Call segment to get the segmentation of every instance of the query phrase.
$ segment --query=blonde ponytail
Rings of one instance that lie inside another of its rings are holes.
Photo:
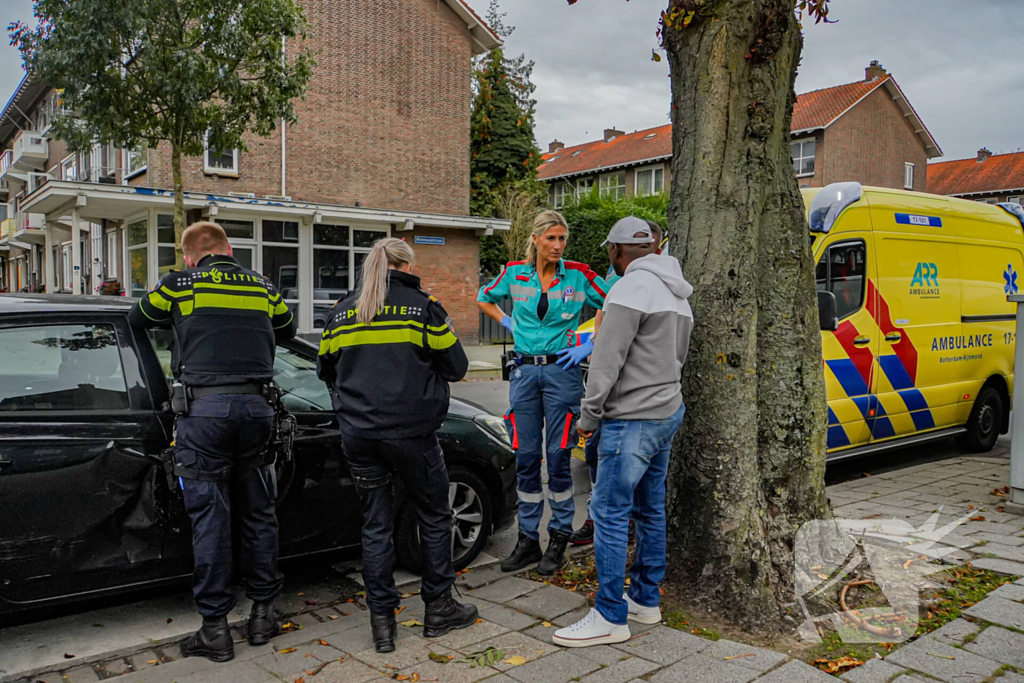
[[[414,261],[414,253],[411,247],[402,240],[394,238],[385,238],[375,242],[363,265],[362,283],[357,301],[357,311],[356,318],[359,323],[367,323],[373,320],[384,305],[388,294],[389,284],[388,274],[389,266],[397,268]]]
[[[545,210],[538,214],[534,221],[531,237],[527,239],[527,244],[525,260],[529,264],[536,266],[536,251],[532,237],[541,237],[548,230],[553,227],[560,226],[565,227],[568,233],[568,228],[566,220],[560,212],[553,210]]]

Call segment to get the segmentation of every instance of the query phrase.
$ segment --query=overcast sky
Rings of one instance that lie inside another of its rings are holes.
[[[806,27],[806,42],[796,91],[803,92],[862,79],[864,66],[876,58],[893,74],[949,160],[972,156],[984,145],[996,153],[1024,149],[1024,60],[1019,57],[1024,39],[1024,3],[1020,0],[833,0],[832,18],[839,23]],[[564,0],[503,0],[508,23],[518,28],[506,45],[510,54],[524,53],[536,62],[537,140],[543,151],[554,137],[570,145],[599,137],[606,126],[628,131],[667,124],[670,92],[667,62],[655,63],[651,60],[658,14],[667,4],[666,0],[581,0],[571,8]],[[20,57],[4,40],[0,45],[0,100],[6,101],[21,78]],[[31,18],[31,0],[0,0],[0,25]],[[468,0],[480,14],[485,14],[489,0]]]

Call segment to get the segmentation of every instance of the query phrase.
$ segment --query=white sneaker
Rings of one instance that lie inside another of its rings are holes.
[[[662,615],[660,607],[647,607],[640,605],[631,599],[627,593],[623,596],[628,606],[628,619],[643,624],[656,624],[662,621]]]
[[[558,645],[566,647],[584,647],[602,644],[609,644],[625,642],[631,637],[628,625],[615,625],[603,618],[597,608],[592,608],[584,618],[570,626],[556,631],[553,636],[553,642]]]

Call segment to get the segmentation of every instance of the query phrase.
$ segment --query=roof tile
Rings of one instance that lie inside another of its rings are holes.
[[[619,136],[606,143],[603,139],[563,149],[556,152],[543,155],[538,175],[541,180],[629,164],[651,159],[670,157],[672,153],[672,126],[668,125]]]
[[[992,192],[1003,190],[1018,190],[1024,188],[1024,152],[994,155],[979,163],[976,157],[929,164],[927,169],[928,193],[944,195],[957,195],[973,193]]]

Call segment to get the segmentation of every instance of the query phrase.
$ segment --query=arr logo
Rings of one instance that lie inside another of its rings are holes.
[[[918,263],[913,279],[911,283],[911,287],[920,287],[924,288],[929,287],[938,287],[938,269],[935,263]]]

